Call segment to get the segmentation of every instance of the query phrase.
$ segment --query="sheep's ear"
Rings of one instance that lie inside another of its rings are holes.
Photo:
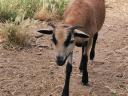
[[[53,34],[53,30],[51,29],[41,29],[36,32],[38,32],[44,34],[48,34],[49,35]]]
[[[90,36],[84,32],[77,29],[75,29],[74,32],[74,36],[77,37],[89,39]]]

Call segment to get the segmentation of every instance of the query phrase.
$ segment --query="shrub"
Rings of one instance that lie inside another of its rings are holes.
[[[9,48],[19,48],[26,47],[30,47],[30,37],[28,33],[27,35],[27,32],[20,26],[22,25],[18,25],[11,23],[12,24],[8,23],[7,23],[3,26],[2,31],[2,35],[5,39],[5,41],[4,48],[8,49]]]

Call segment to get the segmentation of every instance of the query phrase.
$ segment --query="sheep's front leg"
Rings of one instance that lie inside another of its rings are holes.
[[[64,88],[62,94],[62,96],[69,96],[69,89],[70,77],[72,70],[72,57],[73,53],[71,53],[68,59],[68,62],[66,68],[66,75]]]

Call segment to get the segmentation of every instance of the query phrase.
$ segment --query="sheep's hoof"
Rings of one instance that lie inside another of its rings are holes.
[[[88,86],[90,85],[86,82],[83,82],[82,80],[82,85],[84,86]]]
[[[63,91],[61,96],[69,96],[69,92],[68,92],[64,90]]]
[[[82,78],[82,84],[86,86],[88,86],[88,79],[83,77]]]
[[[67,94],[63,94],[60,96],[70,96]]]

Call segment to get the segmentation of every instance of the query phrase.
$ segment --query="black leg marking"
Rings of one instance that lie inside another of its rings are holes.
[[[70,77],[72,70],[72,64],[68,63],[66,67],[66,78],[64,88],[62,94],[62,96],[69,96],[69,89]]]
[[[80,65],[79,70],[80,68],[80,72],[83,72],[83,65],[85,64],[85,60],[84,59],[86,58],[83,57],[85,48],[86,47],[82,46],[82,55]]]
[[[90,60],[93,60],[95,56],[95,50],[96,42],[98,37],[98,33],[96,33],[93,38],[93,43],[92,48],[90,54]]]
[[[83,59],[84,57],[83,62],[84,62],[83,67],[83,72],[82,81],[83,85],[88,85],[88,73],[87,69],[88,57],[87,55],[83,55]]]
[[[82,81],[83,85],[87,85],[88,83],[88,73],[87,69],[88,57],[85,52],[85,47],[83,45],[82,50],[82,56],[80,66],[79,68],[82,73],[83,71]]]

